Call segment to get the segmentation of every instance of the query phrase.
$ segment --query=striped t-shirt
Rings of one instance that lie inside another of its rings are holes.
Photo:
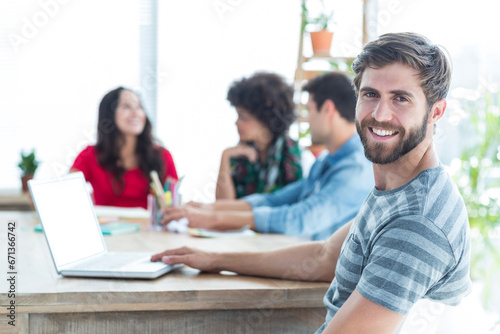
[[[414,179],[400,188],[384,191],[373,189],[358,213],[343,246],[335,271],[335,277],[323,300],[327,309],[326,323],[316,332],[321,333],[339,309],[355,289],[366,298],[388,309],[401,314],[407,314],[415,302],[421,298],[426,298],[450,305],[457,305],[470,290],[471,284],[469,276],[470,254],[470,239],[467,213],[462,198],[453,182],[442,166],[424,170]]]

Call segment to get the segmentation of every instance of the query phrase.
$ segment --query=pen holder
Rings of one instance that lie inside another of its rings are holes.
[[[158,206],[155,196],[151,194],[149,194],[147,198],[148,209],[150,216],[150,229],[156,231],[160,231],[164,230],[164,226],[161,223],[162,217],[162,213]]]

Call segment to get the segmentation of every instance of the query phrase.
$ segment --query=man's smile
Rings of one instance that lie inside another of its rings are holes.
[[[386,130],[382,128],[374,127],[368,127],[368,128],[375,138],[385,138],[387,139],[395,137],[395,136],[400,133],[398,131]]]

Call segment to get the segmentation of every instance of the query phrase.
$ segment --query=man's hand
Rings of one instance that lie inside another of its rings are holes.
[[[173,207],[168,207],[163,210],[162,224],[166,224],[173,220],[178,220],[182,218],[187,218],[189,222],[188,226],[194,228],[217,229],[215,219],[215,215],[212,210],[208,210],[202,209],[188,205]]]
[[[218,254],[216,253],[207,252],[187,247],[183,247],[175,249],[169,250],[156,254],[151,257],[151,261],[154,262],[161,261],[167,264],[173,265],[174,264],[184,264],[190,267],[206,272],[217,272],[221,271],[217,268],[216,261]]]

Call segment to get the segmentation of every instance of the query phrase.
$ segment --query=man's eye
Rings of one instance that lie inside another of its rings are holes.
[[[376,94],[372,92],[368,92],[364,94],[366,95],[364,96],[368,97],[373,98],[371,97],[376,97]]]
[[[395,99],[399,102],[407,102],[408,100],[408,99],[402,96],[397,96]]]

